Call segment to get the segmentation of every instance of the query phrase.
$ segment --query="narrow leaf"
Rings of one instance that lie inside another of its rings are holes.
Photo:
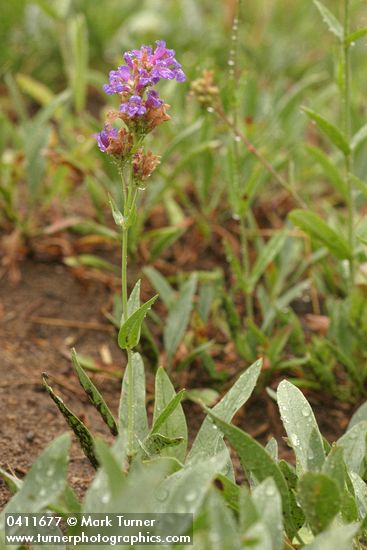
[[[87,375],[79,363],[77,355],[75,350],[73,348],[72,353],[72,362],[80,383],[83,388],[87,394],[90,400],[96,408],[100,414],[102,418],[109,428],[113,435],[117,435],[118,433],[116,422],[110,410],[101,394]]]
[[[319,11],[324,21],[328,27],[331,32],[338,37],[340,41],[343,41],[344,35],[344,31],[342,25],[336,17],[323,3],[318,0],[312,0]]]
[[[175,410],[183,398],[186,391],[183,389],[173,397],[162,411],[154,422],[151,432],[154,433],[158,432],[161,426],[162,426]]]
[[[43,383],[52,400],[53,400],[64,417],[69,426],[75,434],[79,442],[84,453],[91,463],[94,468],[98,468],[98,461],[95,454],[94,447],[94,440],[88,429],[79,418],[66,407],[61,398],[57,396],[47,382],[48,378],[44,372],[43,377]]]
[[[149,266],[144,268],[143,271],[148,278],[150,282],[163,301],[166,307],[169,309],[174,300],[175,296],[174,291],[171,286],[166,279],[153,267]]]
[[[347,241],[338,233],[328,225],[325,221],[312,211],[307,211],[299,209],[295,209],[288,215],[293,224],[299,227],[312,238],[319,240],[323,244],[325,245],[334,256],[340,259],[351,259],[351,253]]]
[[[327,120],[322,116],[309,108],[303,107],[302,109],[309,118],[316,123],[319,128],[330,140],[336,147],[346,155],[350,154],[351,150],[346,137],[336,126]]]
[[[262,249],[256,260],[247,283],[247,289],[248,293],[252,293],[256,285],[256,284],[267,268],[271,263],[283,246],[287,236],[285,232],[279,232],[272,236],[271,238],[267,243]]]
[[[345,41],[344,41],[346,45],[352,45],[353,43],[367,35],[367,27],[363,27],[354,31],[347,36],[345,37]]]
[[[178,299],[172,303],[166,323],[164,333],[164,343],[165,349],[169,358],[173,357],[186,331],[188,326],[193,305],[193,299],[196,291],[197,283],[197,276],[194,272],[182,287]]]
[[[159,433],[152,433],[148,435],[145,441],[140,444],[146,458],[150,458],[156,455],[161,455],[162,451],[168,448],[177,446],[182,443],[183,439],[184,438],[180,437],[170,438]]]
[[[256,385],[262,366],[262,361],[258,360],[245,371],[238,379],[228,392],[216,406],[212,410],[213,413],[224,421],[230,422],[237,411],[244,405],[251,395]],[[222,436],[218,431],[210,420],[206,417],[195,439],[189,454],[189,460],[200,454],[208,457],[213,455],[218,449]]]
[[[129,297],[127,307],[128,305],[128,317],[130,317],[139,309],[140,305],[140,291],[141,283],[140,278],[136,283]]]

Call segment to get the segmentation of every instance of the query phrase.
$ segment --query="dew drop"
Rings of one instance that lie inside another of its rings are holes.
[[[232,215],[232,219],[238,221],[241,219],[239,215],[240,214],[234,213]]]
[[[214,108],[212,107],[208,107],[207,110],[209,113],[213,113],[214,112]]]
[[[352,47],[354,47],[356,43],[353,41],[350,43],[351,48]]]
[[[298,436],[295,434],[291,434],[290,437],[292,444],[296,447],[297,447],[301,444],[300,443]]]
[[[308,407],[304,407],[302,410],[302,415],[305,417],[309,417],[310,415],[310,411]]]
[[[235,64],[234,60],[230,59],[228,62],[229,67],[230,66],[234,66]]]
[[[270,486],[266,488],[265,493],[269,497],[274,495],[275,493],[275,488],[272,486]]]
[[[157,499],[161,502],[165,501],[168,498],[169,494],[168,490],[161,490],[156,496]]]
[[[108,494],[104,494],[101,498],[101,502],[105,504],[107,504],[110,500],[110,495]]]
[[[237,135],[238,136],[235,136],[234,140],[237,142],[241,142],[241,137]]]
[[[191,502],[195,501],[197,497],[196,493],[192,492],[193,493],[189,493],[184,497],[187,502]]]

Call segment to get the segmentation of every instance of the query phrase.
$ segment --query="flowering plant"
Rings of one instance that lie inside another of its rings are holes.
[[[145,151],[142,145],[146,135],[163,122],[171,120],[167,112],[169,105],[164,102],[154,88],[162,79],[185,81],[185,75],[180,65],[175,58],[175,51],[167,48],[165,41],[157,41],[155,49],[149,46],[143,46],[138,50],[124,53],[125,64],[110,72],[109,83],[104,86],[104,90],[108,95],[118,94],[121,102],[118,111],[109,111],[103,131],[95,135],[100,150],[113,157],[118,166],[122,180],[124,204],[122,213],[111,199],[112,214],[116,223],[122,229],[122,317],[118,340],[120,347],[127,350],[127,424],[129,456],[134,453],[134,371],[132,350],[139,342],[141,325],[147,312],[156,299],[157,295],[140,307],[140,281],[138,281],[128,300],[127,283],[127,257],[128,231],[135,218],[136,203],[138,190],[143,189],[146,181],[159,163],[159,157],[149,150]],[[117,120],[122,120],[125,126],[118,129],[112,125]]]

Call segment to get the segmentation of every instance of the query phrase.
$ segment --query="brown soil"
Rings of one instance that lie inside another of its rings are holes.
[[[99,366],[104,364],[106,353],[111,356],[112,364],[103,367],[108,371],[121,372],[125,357],[116,346],[114,333],[103,314],[111,299],[109,288],[100,282],[83,283],[66,267],[52,263],[38,263],[28,260],[21,264],[21,281],[15,288],[4,276],[0,290],[0,347],[1,351],[0,368],[0,416],[1,466],[22,478],[40,452],[53,438],[67,429],[65,422],[42,386],[41,375],[44,370],[49,374],[51,384],[78,416],[83,419],[92,432],[109,439],[108,431],[77,382],[67,352],[73,345],[81,355],[93,357]],[[280,443],[282,456],[290,458],[290,451],[282,441],[283,434],[275,405],[264,392],[251,400],[237,417],[236,422],[264,444],[273,434]],[[331,441],[344,430],[350,413],[350,407],[329,403],[326,409],[322,399],[316,400],[311,396],[311,401],[314,406],[324,435]],[[84,493],[93,476],[94,471],[74,440],[72,449],[68,480],[80,496]],[[119,398],[120,381],[107,373],[93,374],[93,378],[112,410],[116,412]],[[183,380],[176,376],[176,383],[184,382],[185,387],[209,385],[208,377],[190,369],[188,374],[182,373]],[[184,403],[192,436],[196,432],[203,417],[200,406]],[[10,495],[4,484],[0,481],[0,509],[6,503]],[[51,323],[47,319],[61,320],[61,327]],[[153,386],[150,378],[148,384],[148,393],[152,394]],[[98,324],[94,328],[83,326],[83,323]]]

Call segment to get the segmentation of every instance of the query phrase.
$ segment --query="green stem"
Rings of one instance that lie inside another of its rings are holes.
[[[128,303],[127,280],[127,266],[128,244],[128,238],[130,219],[135,207],[137,196],[137,187],[134,180],[132,165],[131,167],[130,177],[126,190],[126,184],[123,178],[124,206],[124,212],[125,224],[122,228],[122,258],[121,281],[122,303],[122,312],[124,321],[128,320]],[[128,403],[128,456],[132,456],[134,448],[134,375],[132,361],[132,350],[127,348],[127,365],[128,393],[127,397]]]
[[[351,73],[350,52],[350,44],[345,40],[350,32],[350,0],[344,0],[344,43],[342,49],[344,75],[343,82],[343,129],[347,139],[350,143],[351,131],[351,113],[350,90]],[[345,174],[347,186],[348,218],[348,241],[351,252],[351,258],[349,261],[349,289],[353,287],[355,279],[355,267],[354,256],[355,248],[354,225],[354,206],[352,182],[350,176],[353,160],[351,152],[344,155],[345,169]]]

